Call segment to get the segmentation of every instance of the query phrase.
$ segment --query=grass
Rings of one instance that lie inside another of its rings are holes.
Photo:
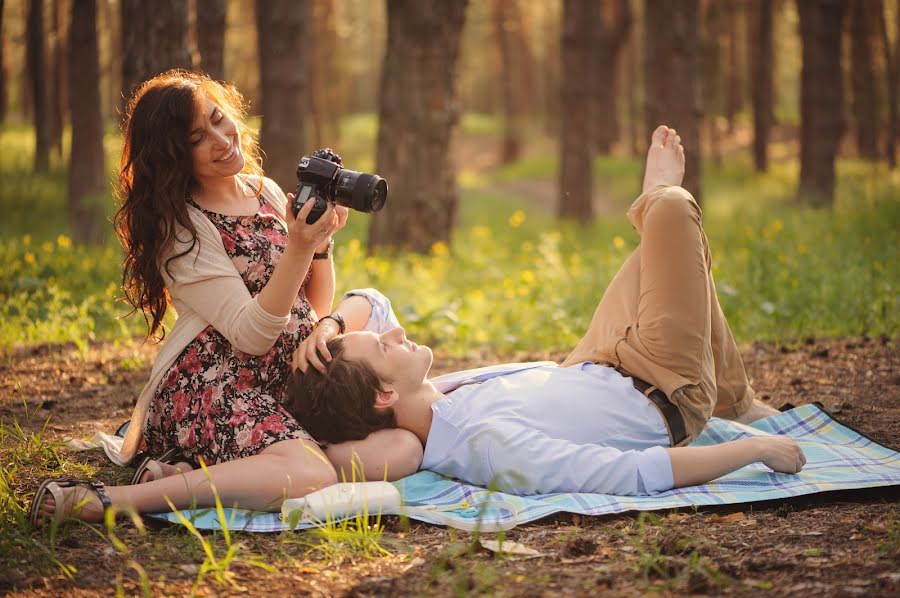
[[[555,179],[556,159],[542,153],[462,182],[461,222],[449,246],[436,242],[429,255],[366,255],[366,217],[356,213],[338,237],[336,255],[339,289],[375,285],[389,296],[412,337],[453,355],[565,350],[579,338],[609,280],[639,240],[622,214],[636,191],[641,167],[640,160],[604,156],[595,160],[595,183],[610,203],[611,214],[585,227],[554,220],[545,207],[508,188],[512,182],[548,185]],[[739,342],[762,340],[788,341],[809,336],[897,335],[900,269],[900,174],[882,166],[850,161],[839,162],[837,199],[833,211],[797,207],[791,200],[797,175],[796,161],[779,160],[765,176],[753,172],[748,155],[736,154],[719,166],[707,164],[704,177],[704,220],[712,248],[719,297]],[[141,315],[122,319],[131,309],[120,300],[120,251],[111,234],[107,243],[97,248],[72,245],[65,217],[65,170],[57,159],[45,176],[31,173],[32,133],[20,127],[0,130],[0,141],[5,149],[0,164],[0,258],[6,266],[0,280],[0,349],[42,343],[74,342],[81,345],[96,339],[127,339],[145,332]],[[370,114],[344,120],[341,131],[348,163],[363,169],[371,167],[375,121]],[[463,118],[462,134],[483,135],[494,131],[497,123],[478,115]],[[106,138],[111,173],[119,141],[113,130]],[[111,217],[113,201],[109,197],[107,213]]]

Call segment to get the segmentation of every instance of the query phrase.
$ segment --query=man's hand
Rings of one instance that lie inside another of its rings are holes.
[[[799,473],[806,463],[806,458],[797,442],[792,438],[781,436],[767,436],[754,439],[759,443],[760,459],[766,466],[777,472],[794,474]]]
[[[321,358],[324,358],[325,362],[330,362],[332,357],[327,348],[326,343],[337,336],[340,331],[339,324],[330,318],[321,319],[312,332],[299,346],[295,351],[292,358],[292,371],[299,369],[305,373],[310,365],[324,374],[326,367]]]

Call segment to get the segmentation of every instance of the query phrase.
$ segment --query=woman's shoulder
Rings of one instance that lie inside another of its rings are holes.
[[[252,174],[243,174],[242,176],[246,182],[248,182],[254,190],[261,192],[266,199],[270,201],[276,200],[279,201],[286,201],[286,195],[279,185],[269,177]]]

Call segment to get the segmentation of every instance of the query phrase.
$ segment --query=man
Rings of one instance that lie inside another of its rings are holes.
[[[622,266],[599,303],[587,333],[561,366],[547,362],[495,366],[428,379],[433,356],[430,348],[410,342],[395,321],[385,297],[368,296],[374,307],[365,331],[338,336],[326,331],[307,341],[294,358],[298,368],[288,386],[288,408],[314,437],[331,443],[363,438],[375,430],[396,426],[414,433],[424,446],[422,468],[511,493],[587,492],[638,495],[707,482],[758,460],[778,472],[798,473],[806,461],[797,443],[786,437],[754,437],[708,447],[687,447],[713,415],[749,422],[776,412],[756,401],[738,352],[717,300],[699,206],[680,185],[684,170],[684,152],[675,130],[661,126],[653,133],[642,194],[629,209],[628,218],[641,237],[641,244]]]

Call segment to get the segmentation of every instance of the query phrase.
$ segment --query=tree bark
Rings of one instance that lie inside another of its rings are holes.
[[[52,71],[52,75],[49,79],[50,86],[49,95],[50,129],[51,148],[62,156],[62,136],[68,107],[66,77],[66,66],[67,58],[64,52],[66,45],[66,28],[65,17],[67,4],[66,0],[53,0],[51,20],[53,33],[50,37],[51,41],[50,47]]]
[[[876,13],[883,11],[881,0],[851,0],[849,4],[849,23],[851,46],[851,63],[852,111],[858,153],[863,158],[877,160],[880,154],[879,147],[881,92],[878,82],[881,74],[876,74],[873,43],[876,35]]]
[[[3,28],[3,16],[4,0],[0,0],[0,123],[5,123],[8,112],[8,82],[7,73],[4,56],[4,50],[6,37]]]
[[[68,212],[71,230],[75,240],[81,242],[101,242],[105,231],[102,203],[106,195],[106,183],[103,142],[103,132],[99,83],[99,65],[96,23],[96,0],[76,0],[72,5],[72,17],[69,37],[68,68],[70,92],[69,96],[72,125],[72,136],[68,178]]]
[[[467,0],[387,0],[388,28],[387,46],[382,69],[377,148],[377,170],[390,184],[390,194],[386,208],[371,218],[369,243],[370,249],[384,246],[401,247],[424,253],[437,241],[448,243],[456,219],[458,198],[455,177],[449,155],[451,135],[459,116],[459,106],[456,100],[455,84],[460,42],[467,4]]]
[[[260,144],[265,156],[264,166],[267,173],[286,192],[292,192],[297,186],[296,170],[299,159],[306,153],[306,118],[303,103],[307,96],[308,74],[305,41],[311,16],[311,0],[257,0],[256,11],[259,55],[262,120]]]
[[[698,0],[681,0],[674,2],[667,0],[645,0],[645,79],[647,126],[652,129],[663,123],[676,129],[682,140],[686,155],[686,169],[682,186],[693,194],[697,202],[701,202],[701,175],[700,118],[702,113],[697,32],[699,28]]]
[[[307,36],[311,41],[307,46],[311,58],[309,66],[309,84],[307,88],[306,114],[311,117],[313,132],[313,145],[317,147],[331,146],[339,134],[340,103],[338,99],[337,80],[335,73],[335,57],[338,52],[338,36],[336,28],[335,0],[314,0],[312,8],[312,29]]]
[[[505,164],[514,161],[521,155],[522,133],[526,125],[525,116],[529,109],[529,101],[533,92],[531,81],[533,61],[524,30],[525,24],[518,3],[514,0],[494,0],[492,4],[492,18],[495,38],[500,51],[501,63],[501,70],[500,74],[502,90],[504,121],[504,133],[501,152],[501,163]]]
[[[718,118],[723,112],[723,88],[727,87],[723,79],[722,56],[722,38],[728,38],[733,32],[729,30],[727,35],[723,35],[723,23],[731,23],[732,19],[725,19],[729,14],[723,14],[723,8],[727,8],[722,2],[701,1],[700,7],[702,26],[699,44],[701,48],[700,52],[702,101],[704,108],[702,120],[706,130],[706,139],[709,143],[709,153],[714,164],[721,164],[722,156],[721,137],[718,124]],[[733,45],[736,41],[730,38],[729,43]],[[729,84],[733,76],[729,72]]]
[[[592,100],[597,94],[593,88],[597,81],[596,77],[585,73],[585,66],[593,64],[592,57],[596,37],[593,31],[595,14],[593,0],[564,0],[562,21],[561,40],[562,73],[561,82],[561,127],[560,138],[559,199],[556,211],[561,218],[571,218],[587,225],[593,218],[592,183],[592,165],[593,145],[590,140],[593,119]]]
[[[186,0],[121,0],[122,72],[122,88],[123,98],[126,103],[136,88],[143,82],[164,71],[174,68],[192,69],[192,63],[187,44],[188,22],[188,4]]]
[[[34,162],[34,170],[38,172],[47,172],[49,163],[49,151],[52,143],[51,136],[51,123],[49,118],[47,80],[47,69],[45,57],[43,6],[43,0],[29,0],[26,28],[26,59],[32,98],[36,140]]]
[[[594,29],[594,58],[589,76],[596,76],[594,88],[594,117],[591,124],[595,151],[602,154],[608,154],[621,134],[618,112],[618,72],[624,45],[628,38],[632,22],[632,16],[629,0],[608,0],[594,6],[597,11]]]
[[[738,37],[743,3],[733,1],[725,6],[729,32],[728,33],[728,79],[726,87],[726,108],[727,130],[728,134],[733,133],[737,114],[742,108],[744,100],[743,82]],[[721,0],[710,0],[716,3],[721,3]]]
[[[800,33],[802,42],[800,178],[798,196],[799,200],[818,206],[829,206],[833,204],[835,179],[835,159],[842,130],[843,88],[841,61],[842,24],[846,4],[841,0],[805,0],[798,3]]]
[[[752,92],[751,98],[753,110],[753,140],[752,149],[755,171],[765,173],[768,169],[768,143],[773,111],[773,74],[774,70],[773,21],[774,0],[752,0],[750,17],[751,27],[750,43]]]
[[[887,29],[883,2],[881,8],[876,15],[878,33],[881,41],[886,72],[886,95],[888,107],[888,125],[886,135],[886,144],[885,151],[888,164],[890,168],[896,167],[896,136],[898,127],[897,66],[897,57],[892,51]]]
[[[227,4],[226,0],[196,0],[196,33],[197,47],[200,57],[200,69],[216,80],[225,80],[224,55],[224,42]]]

